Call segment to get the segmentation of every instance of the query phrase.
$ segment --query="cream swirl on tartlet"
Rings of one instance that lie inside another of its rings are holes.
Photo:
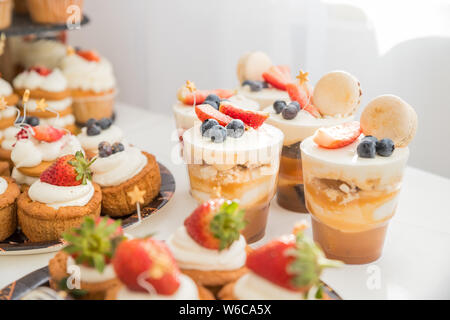
[[[98,154],[98,145],[104,141],[112,144],[116,142],[120,142],[124,144],[127,144],[124,138],[123,132],[121,128],[115,125],[111,125],[108,129],[101,129],[100,133],[96,135],[88,135],[88,127],[84,127],[81,129],[81,133],[77,135],[77,137],[83,149],[91,154]]]
[[[32,68],[33,69],[26,70],[19,74],[13,81],[13,85],[15,89],[27,89],[32,90],[39,89],[44,90],[50,92],[59,92],[67,90],[67,81],[61,70],[57,68],[52,70],[49,74],[45,75],[40,74],[39,72]]]

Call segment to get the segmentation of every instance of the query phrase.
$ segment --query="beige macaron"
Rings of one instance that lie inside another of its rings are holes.
[[[365,135],[370,135],[374,136],[378,139],[389,138],[393,141],[396,147],[406,147],[413,138],[416,132],[418,124],[418,118],[416,112],[410,105],[400,98],[394,95],[381,95],[371,100],[362,113],[360,121],[362,130]]]
[[[358,80],[352,75],[343,71],[334,71],[326,74],[319,80],[314,88],[313,95],[313,103],[319,110],[322,115],[331,116],[338,116],[336,115],[348,116],[356,112],[360,104],[361,89]]]
[[[272,65],[271,59],[264,52],[258,51],[253,52],[247,52],[239,59],[237,67],[237,76],[240,83],[246,80],[259,81],[264,81],[262,74],[269,69]]]

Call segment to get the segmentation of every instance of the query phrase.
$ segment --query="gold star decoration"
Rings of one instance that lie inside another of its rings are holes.
[[[195,84],[192,82],[188,80],[187,79],[185,87],[192,93],[193,92],[197,90]]]
[[[5,109],[7,106],[7,102],[4,96],[1,96],[0,99],[0,111],[6,110]]]
[[[48,107],[48,105],[45,100],[46,99],[42,99],[38,101],[36,105],[36,110],[38,110],[44,112],[45,112],[47,107]]]
[[[144,196],[146,192],[145,190],[141,190],[136,186],[135,186],[133,191],[131,191],[127,192],[127,194],[131,199],[131,203],[134,204],[138,202],[142,204],[144,203],[144,199],[143,196]]]
[[[73,47],[71,46],[67,46],[66,50],[66,54],[69,56],[75,54],[75,51]]]
[[[23,103],[24,103],[28,102],[30,95],[30,90],[28,89],[26,89],[23,95],[22,99]]]
[[[308,225],[306,221],[305,220],[301,220],[303,221],[298,222],[294,225],[293,234],[296,235],[301,232],[302,232],[308,228]]]
[[[296,77],[299,81],[300,85],[302,85],[310,80],[308,78],[309,73],[307,72],[303,72],[303,70],[300,70],[299,75]]]
[[[4,33],[1,33],[0,38],[0,56],[3,55],[6,41],[6,37]]]

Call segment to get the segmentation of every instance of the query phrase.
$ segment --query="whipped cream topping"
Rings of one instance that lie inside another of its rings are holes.
[[[62,117],[44,118],[40,118],[40,124],[45,125],[50,125],[54,127],[61,127],[59,128],[65,127],[69,125],[73,125],[75,122],[75,118],[73,114],[69,114],[67,115]]]
[[[83,265],[76,264],[75,260],[70,256],[68,256],[67,261],[67,267],[68,271],[71,266],[77,266],[80,271],[79,275],[81,281],[88,283],[97,283],[107,281],[115,278],[116,276],[114,269],[112,264],[107,264],[104,269],[102,273],[101,273],[95,268]]]
[[[34,201],[46,204],[46,205],[55,209],[59,209],[61,207],[75,206],[80,207],[85,206],[91,199],[95,191],[91,182],[89,180],[85,185],[71,186],[62,186],[52,185],[48,183],[37,180],[30,187],[28,191],[29,197]]]
[[[95,92],[100,92],[115,89],[116,83],[111,63],[105,58],[101,57],[99,62],[93,61],[89,61],[76,54],[66,56],[60,64],[64,74],[68,80],[69,86],[72,89],[80,89],[86,91],[91,90]]]
[[[306,296],[304,293],[292,291],[279,286],[261,277],[250,271],[250,272],[241,277],[236,283],[234,287],[234,295],[240,300],[315,300],[314,294],[317,290],[315,287],[311,288]]]
[[[244,266],[246,259],[246,243],[245,238],[241,235],[238,241],[233,242],[230,247],[221,251],[217,250],[214,250],[203,247],[190,237],[185,227],[181,226],[176,230],[174,234],[169,237],[167,244],[175,259],[179,267],[183,269],[189,269],[206,271],[209,270],[235,270]]]
[[[6,190],[8,186],[8,184],[6,180],[4,178],[0,177],[0,195],[2,195]]]
[[[13,81],[13,84],[16,89],[28,89],[32,90],[39,89],[51,92],[59,92],[63,91],[67,89],[67,80],[59,69],[54,69],[49,75],[45,76],[40,75],[39,73],[33,70],[28,70],[24,71],[18,75],[16,77]]]
[[[103,130],[102,129],[100,135],[90,136],[87,135],[87,127],[83,127],[80,134],[76,135],[81,144],[84,150],[88,150],[93,152],[98,153],[98,147],[99,143],[105,141],[111,144],[118,142],[122,142],[125,146],[123,135],[123,131],[119,127],[115,125],[111,125],[108,129]]]
[[[12,106],[8,106],[8,107],[1,111],[0,112],[0,119],[15,117],[17,116],[17,109]]]
[[[147,158],[137,147],[125,146],[124,151],[118,152],[104,158],[100,157],[90,166],[93,172],[93,181],[103,187],[116,186],[130,179],[138,174],[147,164]]]
[[[243,135],[239,138],[228,137],[223,143],[214,143],[208,138],[201,135],[200,128],[201,122],[188,130],[183,134],[184,148],[184,159],[189,164],[201,164],[205,162],[208,164],[224,164],[247,165],[273,164],[278,161],[281,150],[283,138],[283,133],[278,129],[270,125],[264,124],[256,130],[251,128],[245,131]]]
[[[18,127],[13,126],[8,128],[3,131],[3,136],[4,140],[2,141],[1,146],[2,148],[7,150],[11,150],[13,149],[13,145],[15,144],[17,139],[16,138],[17,133],[21,130],[19,127]]]
[[[149,293],[133,291],[129,290],[125,285],[119,291],[116,298],[118,300],[198,300],[199,298],[198,288],[192,279],[187,276],[181,273],[179,276],[180,285],[178,289],[174,294],[170,295],[151,294]]]
[[[16,167],[14,167],[11,174],[11,177],[14,178],[17,183],[21,185],[23,184],[27,185],[31,185],[35,182],[39,180],[39,178],[37,177],[33,177],[25,175],[19,171]]]
[[[280,90],[275,88],[264,88],[259,91],[251,91],[250,87],[246,85],[247,86],[242,86],[238,88],[238,94],[243,96],[251,100],[255,101],[259,104],[261,109],[263,109],[273,104],[277,100],[291,101],[287,91]]]
[[[5,80],[2,78],[0,78],[0,96],[9,96],[13,93],[13,89],[11,85]]]
[[[66,134],[60,139],[54,142],[40,142],[33,138],[18,140],[12,150],[11,155],[11,159],[17,168],[24,167],[33,167],[39,164],[43,161],[52,161],[59,157],[70,154],[74,154],[78,151],[83,151],[80,144],[76,137],[70,134]]]
[[[47,105],[48,103],[48,108],[54,111],[62,111],[71,106],[72,102],[72,98],[69,97],[64,99],[58,100],[46,100]],[[26,104],[27,110],[32,111],[36,111],[38,101],[34,99],[30,99]]]
[[[58,41],[46,39],[40,39],[35,41],[24,41],[21,45],[21,50],[19,50],[21,64],[26,68],[29,68],[38,65],[51,69],[58,67],[61,60],[66,54],[67,50],[65,45]]]
[[[316,130],[322,127],[329,127],[348,122],[353,120],[353,115],[348,117],[330,117],[316,118],[308,112],[304,110],[301,110],[294,119],[288,120],[283,118],[281,113],[277,115],[272,105],[264,109],[265,112],[269,113],[269,117],[266,122],[282,130],[285,136],[284,145],[290,145],[301,141],[314,134]]]

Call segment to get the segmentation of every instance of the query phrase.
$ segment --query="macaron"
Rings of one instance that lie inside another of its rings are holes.
[[[262,74],[269,69],[272,65],[271,59],[263,52],[259,51],[253,52],[247,52],[239,59],[237,67],[237,76],[240,83],[244,82],[245,80],[258,81],[264,81]]]
[[[378,139],[389,138],[393,141],[396,147],[406,147],[411,141],[416,133],[418,122],[418,118],[414,109],[406,102],[400,98],[394,95],[381,95],[371,100],[362,113],[360,120],[362,131],[365,135],[370,135],[374,136]]]
[[[313,92],[313,100],[314,104],[319,110],[322,115],[329,116],[336,116],[340,115],[344,116],[348,116],[354,113],[359,108],[361,92],[360,85],[357,79],[352,75],[343,71],[334,71],[324,75],[317,83]]]

